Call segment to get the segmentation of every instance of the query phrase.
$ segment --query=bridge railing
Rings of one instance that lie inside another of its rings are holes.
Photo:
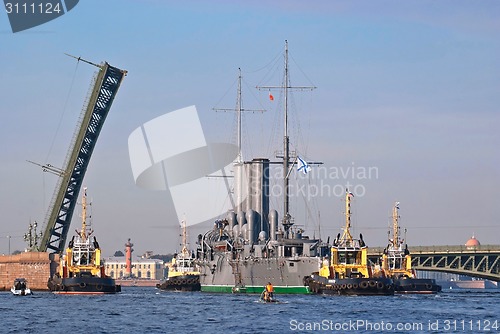
[[[447,253],[451,254],[460,253],[498,253],[500,250],[500,245],[481,245],[473,247],[468,247],[464,245],[441,245],[439,246],[413,246],[409,247],[410,254],[422,254],[437,253],[442,254]],[[385,247],[373,247],[369,249],[369,255],[383,254]]]

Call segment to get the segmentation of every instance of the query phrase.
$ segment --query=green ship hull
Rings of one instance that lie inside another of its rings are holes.
[[[260,294],[264,290],[264,286],[253,286],[237,287],[226,285],[201,285],[201,292],[220,293],[237,293]],[[274,286],[274,290],[275,294],[310,294],[309,290],[307,286]]]

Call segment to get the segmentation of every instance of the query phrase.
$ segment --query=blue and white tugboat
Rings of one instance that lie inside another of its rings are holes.
[[[168,277],[156,285],[156,288],[167,291],[201,291],[200,277],[200,273],[197,268],[193,257],[187,246],[187,235],[186,222],[182,221],[183,231],[183,245],[181,253],[176,255],[172,260],[172,262],[169,266]]]
[[[368,248],[365,243],[361,234],[359,239],[354,239],[350,233],[351,221],[351,213],[350,208],[353,195],[346,189],[345,201],[346,205],[345,212],[346,220],[346,224],[342,235],[339,233],[331,248],[331,258],[323,260],[322,266],[319,272],[313,274],[305,280],[309,287],[311,293],[335,295],[394,295],[394,287],[393,280],[385,275],[382,270],[374,270],[368,263]]]
[[[389,243],[382,256],[382,268],[385,272],[387,276],[391,277],[394,281],[395,293],[406,294],[434,294],[441,291],[442,287],[436,283],[435,279],[425,279],[417,278],[415,272],[412,268],[411,261],[411,256],[406,243],[400,236],[399,215],[399,202],[396,202],[393,208],[392,217],[393,224],[392,235],[389,239]]]

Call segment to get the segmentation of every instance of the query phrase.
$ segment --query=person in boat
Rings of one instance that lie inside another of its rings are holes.
[[[269,282],[268,283],[265,287],[264,296],[264,300],[268,302],[272,300],[274,296],[274,289],[273,285]]]
[[[177,258],[177,253],[175,253],[172,259],[171,264],[172,267],[175,272],[177,269],[177,261],[176,256]]]

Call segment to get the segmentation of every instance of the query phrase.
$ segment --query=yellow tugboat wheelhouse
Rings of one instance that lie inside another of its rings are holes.
[[[351,200],[355,196],[346,189],[345,202],[345,226],[342,235],[339,233],[332,246],[330,259],[326,258],[323,261],[319,272],[311,275],[306,281],[312,293],[340,295],[390,295],[394,294],[394,287],[392,279],[385,277],[384,272],[380,270],[373,270],[369,264],[367,255],[368,249],[361,234],[358,240],[353,238],[350,231],[351,227]]]
[[[105,267],[101,257],[101,250],[95,236],[92,236],[93,232],[87,222],[87,196],[86,192],[87,188],[84,188],[82,199],[82,227],[70,241],[66,250],[60,261],[59,272],[48,280],[48,288],[55,293],[62,294],[107,294],[121,292],[121,286],[115,284],[115,280],[110,277],[105,275]]]

